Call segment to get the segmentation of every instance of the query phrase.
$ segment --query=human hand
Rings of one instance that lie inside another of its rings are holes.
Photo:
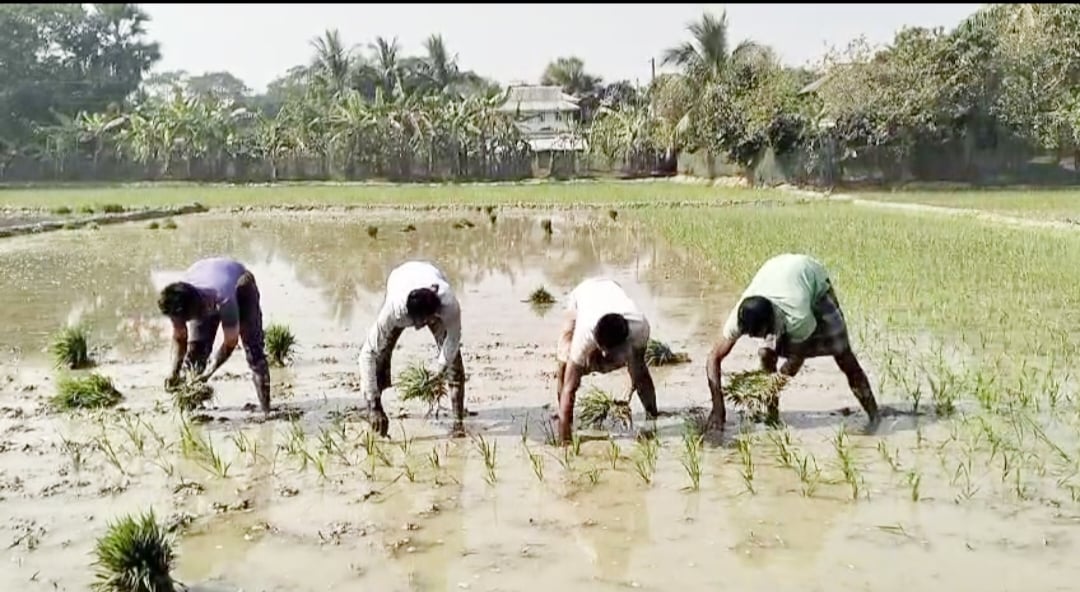
[[[181,377],[176,373],[174,373],[165,379],[164,383],[164,387],[167,392],[171,392],[177,389],[181,386]]]

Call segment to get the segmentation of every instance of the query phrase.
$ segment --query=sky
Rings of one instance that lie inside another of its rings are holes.
[[[337,28],[347,46],[365,46],[377,36],[396,37],[406,55],[421,54],[423,40],[433,33],[441,33],[451,52],[457,54],[460,66],[501,82],[537,82],[548,63],[557,57],[575,55],[583,60],[587,71],[608,81],[627,80],[648,83],[652,58],[656,59],[658,73],[663,50],[690,38],[685,26],[708,11],[718,15],[726,9],[732,46],[747,38],[773,47],[786,64],[802,65],[820,60],[829,47],[843,47],[862,34],[873,44],[887,43],[902,25],[952,28],[982,5],[978,4],[700,4],[449,4],[262,4],[255,8],[237,4],[144,4],[143,9],[150,15],[149,36],[160,43],[163,56],[154,71],[185,70],[192,74],[225,70],[235,74],[257,93],[295,64],[307,63],[313,54],[311,40],[330,28]]]

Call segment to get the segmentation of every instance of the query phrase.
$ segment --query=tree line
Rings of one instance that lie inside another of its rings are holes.
[[[0,180],[113,179],[270,180],[293,179],[489,180],[532,176],[534,155],[515,124],[515,113],[500,110],[508,89],[460,65],[439,34],[427,38],[421,55],[404,55],[397,40],[381,37],[352,50],[333,29],[311,42],[311,61],[291,68],[258,96],[229,72],[147,74],[161,57],[157,44],[146,38],[147,15],[135,5],[9,4],[0,9],[0,102]],[[589,143],[581,162],[634,174],[649,174],[690,153],[726,164],[753,178],[766,169],[798,182],[832,184],[847,181],[957,180],[971,182],[1073,180],[1080,153],[1080,7],[1070,4],[997,4],[984,7],[951,30],[904,27],[885,48],[873,48],[861,40],[828,55],[814,68],[785,67],[770,48],[752,41],[730,42],[726,16],[707,14],[687,26],[685,42],[664,52],[659,63],[677,70],[640,87],[625,81],[606,82],[573,56],[553,59],[539,79],[576,97],[581,108],[576,126]]]

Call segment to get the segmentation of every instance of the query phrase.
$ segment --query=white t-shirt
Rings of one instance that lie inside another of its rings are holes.
[[[378,392],[376,372],[378,355],[388,346],[389,337],[393,329],[403,329],[413,326],[407,313],[406,304],[409,293],[417,288],[430,288],[435,290],[440,299],[441,309],[436,313],[447,333],[438,356],[436,371],[442,371],[453,362],[460,348],[461,332],[460,306],[446,276],[432,263],[420,261],[409,261],[394,269],[388,276],[385,299],[377,318],[370,330],[360,352],[361,381],[364,394],[369,398]]]
[[[617,351],[611,352],[611,356],[624,362],[628,361],[630,352],[634,348],[645,348],[650,335],[650,326],[645,316],[616,281],[605,278],[592,278],[581,282],[569,295],[566,309],[575,313],[574,331],[569,344],[569,351],[565,352],[566,360],[585,367],[590,353],[598,347],[595,339],[594,330],[600,318],[609,313],[621,314],[627,320],[629,327],[629,334],[626,344]]]

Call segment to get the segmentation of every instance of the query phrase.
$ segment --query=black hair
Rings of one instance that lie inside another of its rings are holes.
[[[411,291],[407,297],[406,302],[406,311],[409,317],[415,320],[422,320],[436,313],[441,306],[441,302],[436,292],[429,288],[419,288]]]
[[[609,313],[601,317],[598,321],[594,332],[597,344],[606,349],[614,348],[625,342],[629,335],[629,326],[627,321],[621,314]]]
[[[759,296],[751,296],[744,299],[740,305],[738,313],[738,327],[741,333],[754,337],[763,337],[773,330],[775,325],[775,313],[772,303],[766,298]]]
[[[202,295],[197,288],[190,284],[183,282],[175,282],[166,286],[161,292],[158,299],[158,306],[161,313],[170,317],[188,320],[195,318],[200,312],[203,305],[202,300]]]

